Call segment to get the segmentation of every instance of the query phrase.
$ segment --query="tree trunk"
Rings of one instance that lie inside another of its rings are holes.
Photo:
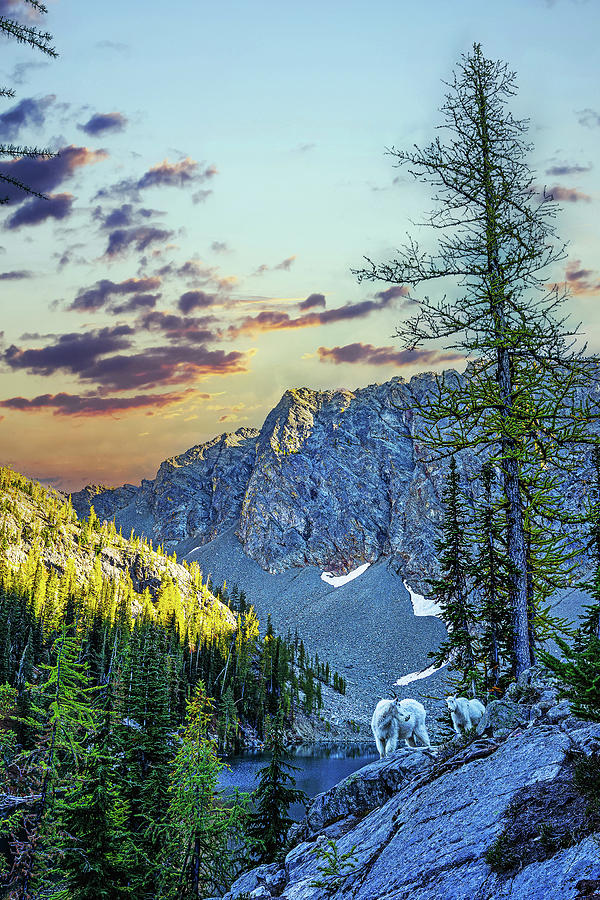
[[[481,140],[483,183],[485,196],[485,217],[490,310],[498,343],[497,356],[497,380],[500,398],[502,419],[508,424],[512,415],[512,363],[510,351],[503,343],[505,332],[505,281],[498,248],[498,227],[497,214],[498,200],[494,189],[489,139],[486,97],[480,72],[477,78],[478,109]],[[531,663],[528,622],[527,566],[523,508],[519,476],[519,463],[516,457],[516,444],[504,428],[501,441],[504,490],[507,500],[507,525],[508,551],[511,562],[512,598],[512,607],[517,678]]]
[[[508,503],[508,549],[511,562],[512,606],[514,637],[514,649],[516,661],[516,677],[531,665],[531,657],[529,636],[526,547],[523,523],[522,499],[520,493],[517,461],[510,458],[503,461],[504,475],[504,488]]]

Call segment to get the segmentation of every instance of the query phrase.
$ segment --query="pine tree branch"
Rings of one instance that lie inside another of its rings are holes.
[[[58,54],[50,42],[53,40],[53,36],[49,33],[41,31],[33,26],[26,26],[14,20],[8,18],[4,16],[0,16],[0,31],[20,42],[40,50],[50,57],[57,58]]]

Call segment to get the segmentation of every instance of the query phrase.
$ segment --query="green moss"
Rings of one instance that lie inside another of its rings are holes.
[[[502,831],[486,851],[484,857],[491,869],[498,874],[504,874],[509,872],[518,867],[521,860],[521,855],[515,851],[516,849],[510,840],[506,832]]]
[[[588,801],[588,815],[595,819],[600,819],[600,750],[587,756],[582,753],[571,753],[570,757],[574,765],[574,773],[573,780],[576,787]]]
[[[555,780],[525,786],[516,794],[504,813],[502,830],[485,853],[485,859],[495,873],[508,874],[537,861],[547,859],[599,829],[600,825],[600,752],[589,756],[580,753],[567,756],[565,769]]]

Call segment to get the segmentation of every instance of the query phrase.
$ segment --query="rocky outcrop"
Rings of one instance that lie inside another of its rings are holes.
[[[162,463],[154,481],[144,480],[140,487],[103,488],[92,484],[71,496],[78,514],[87,515],[92,504],[99,518],[113,518],[126,534],[131,528],[182,554],[213,539],[234,525],[246,554],[270,572],[281,572],[290,567],[312,564],[340,574],[385,556],[417,585],[432,563],[435,532],[441,513],[440,497],[446,465],[438,463],[418,437],[423,427],[413,405],[433,389],[433,377],[430,373],[414,377],[408,386],[401,377],[356,391],[319,392],[306,389],[288,391],[267,418],[260,432],[248,428],[225,434]]]
[[[282,897],[286,900],[382,900],[569,900],[600,877],[600,860],[597,852],[600,823],[598,811],[573,775],[581,759],[600,768],[600,725],[567,717],[552,725],[557,702],[535,672],[529,672],[518,686],[522,696],[509,701],[529,723],[506,733],[504,720],[488,724],[488,735],[467,743],[460,737],[436,756],[427,751],[403,749],[359,771],[314,800],[304,821],[294,828],[292,846],[282,863],[258,867],[242,876],[231,888],[225,899]],[[332,848],[342,862],[331,865]]]
[[[256,441],[260,432],[253,429],[242,428],[233,434],[224,434],[204,444],[193,447],[180,455],[166,460],[161,464],[154,480],[143,480],[139,488],[128,484],[118,489],[92,485],[72,495],[72,503],[79,515],[88,516],[91,504],[99,518],[114,518],[125,534],[132,528],[170,549],[190,537],[199,545],[207,542],[239,520],[244,494],[254,464]]]
[[[243,429],[221,436],[162,463],[154,480],[112,489],[90,486],[72,496],[77,513],[86,515],[92,502],[100,519],[113,517],[127,535],[130,527],[181,555],[218,537],[233,526],[246,554],[268,572],[279,573],[296,566],[314,565],[341,575],[364,563],[384,558],[416,588],[422,589],[435,567],[435,540],[448,461],[437,457],[424,440],[425,426],[419,411],[436,387],[435,375],[425,372],[406,382],[400,378],[354,391],[315,391],[305,388],[287,391],[266,419],[261,430]],[[457,455],[465,492],[472,499],[479,486],[473,476],[481,462],[470,450]],[[576,509],[588,488],[589,471],[582,469],[563,486],[563,495]],[[450,370],[443,374],[447,382],[468,377]]]

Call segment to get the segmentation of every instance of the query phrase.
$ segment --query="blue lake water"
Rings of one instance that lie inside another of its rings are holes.
[[[296,787],[304,791],[311,798],[328,789],[357,770],[380,758],[374,742],[356,744],[330,743],[301,745],[294,749],[291,764],[299,768],[292,772],[296,780]],[[247,751],[242,754],[224,759],[229,768],[222,770],[219,781],[225,792],[231,792],[236,788],[244,792],[250,792],[256,788],[260,769],[269,763],[270,754],[263,751]],[[290,816],[297,821],[303,817],[304,809],[301,804],[293,804],[289,811]]]

